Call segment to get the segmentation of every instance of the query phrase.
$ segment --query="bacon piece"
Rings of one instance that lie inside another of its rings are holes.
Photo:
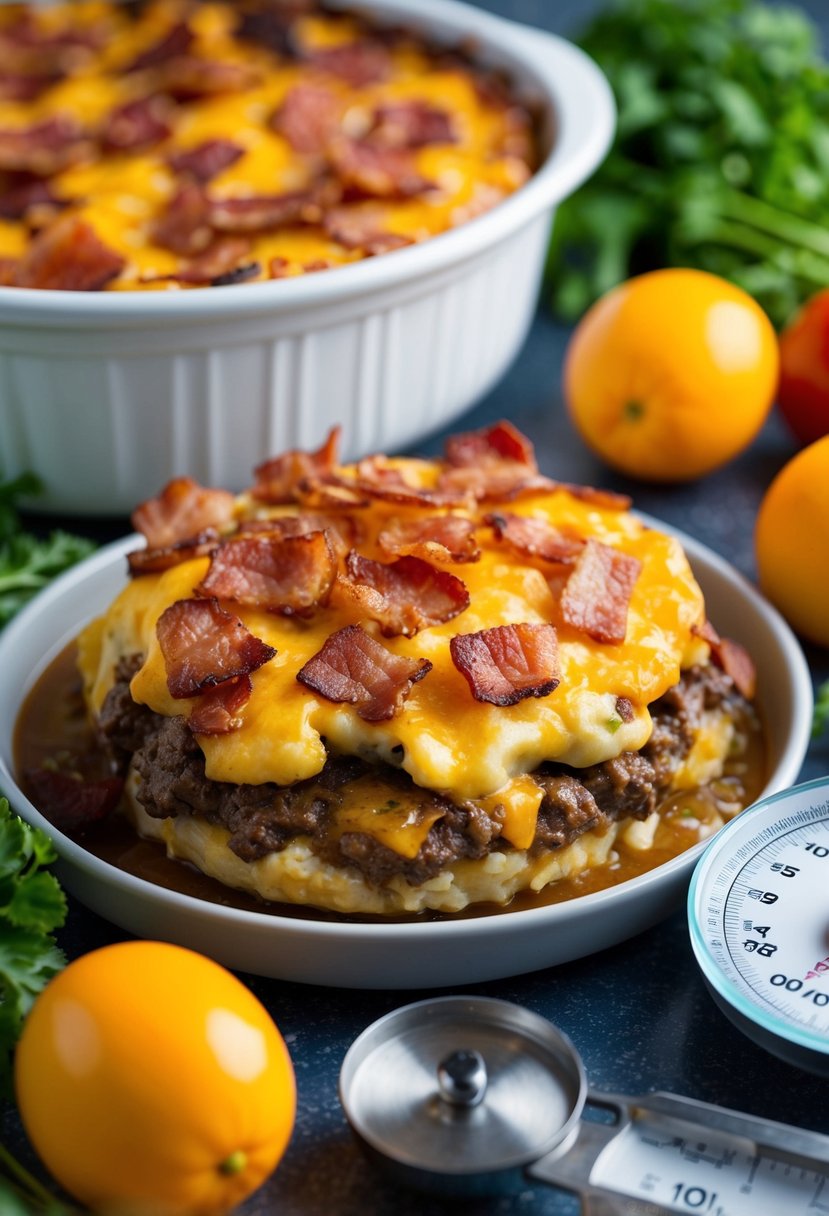
[[[172,154],[168,159],[168,163],[174,172],[191,176],[198,182],[205,183],[235,163],[244,155],[245,149],[238,144],[228,139],[217,138],[205,141],[195,147]]]
[[[50,183],[38,177],[27,174],[9,174],[0,179],[0,218],[11,220],[25,219],[30,211],[45,209],[59,209],[68,205],[66,201],[59,199],[54,195]]]
[[[269,5],[261,9],[244,12],[234,32],[236,38],[258,44],[286,59],[296,59],[297,50],[293,35],[292,23],[296,14],[294,10],[300,7],[296,2],[289,4],[284,1],[278,6]]]
[[[0,285],[5,286],[14,286],[19,263],[18,259],[7,257],[0,257]]]
[[[357,481],[352,484],[361,492],[373,498],[406,506],[427,507],[462,507],[466,505],[469,497],[465,492],[432,489],[410,484],[399,468],[391,463],[382,454],[361,459],[357,467],[358,474]]]
[[[269,196],[263,195],[239,197],[212,200],[209,205],[209,223],[217,230],[229,232],[260,232],[291,225],[318,223],[323,216],[323,203],[320,191],[315,188]]]
[[[157,622],[156,631],[167,673],[167,686],[172,697],[178,699],[196,696],[217,685],[250,674],[274,657],[276,650],[251,634],[241,620],[226,611],[215,598],[203,599],[192,598],[175,602],[162,613]]]
[[[315,66],[345,81],[356,88],[383,81],[391,74],[392,60],[388,48],[378,41],[367,39],[333,46],[315,48],[303,51],[303,57]]]
[[[250,252],[250,243],[246,238],[226,236],[216,239],[204,252],[189,260],[173,275],[162,277],[171,278],[184,283],[219,286],[256,277],[261,271],[260,263],[253,261],[242,263],[242,259]]]
[[[0,130],[0,170],[35,174],[42,177],[48,177],[89,156],[94,146],[88,135],[79,127],[75,120],[65,115],[58,115],[26,128]]]
[[[315,481],[331,476],[338,463],[341,428],[338,424],[331,429],[323,446],[318,450],[310,453],[295,449],[272,458],[254,469],[255,483],[251,491],[254,498],[273,504],[289,503],[296,500],[299,486],[306,478]]]
[[[556,483],[518,462],[505,460],[501,465],[463,466],[445,468],[440,474],[437,484],[438,491],[448,496],[453,495],[483,502],[512,500],[520,496],[551,492],[556,489]]]
[[[172,199],[165,210],[156,220],[152,228],[152,237],[161,246],[184,257],[193,257],[205,251],[214,238],[209,215],[210,207],[205,194],[199,185],[189,184],[182,187]]]
[[[252,692],[252,682],[249,675],[243,675],[235,679],[228,680],[202,693],[188,718],[188,726],[194,734],[216,735],[228,733],[241,725],[239,712],[249,699]]]
[[[421,99],[413,98],[383,104],[374,109],[372,125],[367,136],[368,140],[381,146],[414,149],[433,144],[444,144],[458,142],[450,113]]]
[[[179,22],[171,27],[169,31],[156,42],[138,55],[129,65],[122,69],[125,73],[129,73],[157,67],[185,54],[194,40],[194,36],[186,22]]]
[[[276,533],[262,533],[231,538],[223,543],[213,554],[208,572],[197,590],[201,593],[288,616],[310,616],[316,608],[327,603],[336,575],[336,558],[323,531],[317,531],[293,536],[283,536]]]
[[[240,525],[240,534],[271,532],[282,537],[304,536],[312,532],[325,532],[329,543],[337,556],[343,558],[358,540],[360,531],[354,519],[344,514],[328,514],[308,512],[298,515],[288,515],[243,521]]]
[[[120,777],[110,777],[92,781],[86,781],[63,771],[40,768],[26,771],[26,781],[32,793],[32,799],[53,826],[69,835],[81,835],[96,823],[106,818],[116,807],[122,794],[124,783]]]
[[[54,222],[37,235],[20,260],[15,275],[15,285],[20,287],[56,290],[92,291],[101,290],[120,273],[126,261],[102,242],[89,224],[75,216],[67,216]]]
[[[561,598],[562,618],[572,627],[601,642],[615,644],[623,643],[626,637],[628,609],[633,588],[641,570],[641,561],[595,540],[588,539],[567,580]]]
[[[219,534],[214,528],[206,528],[195,536],[166,546],[136,550],[127,555],[129,572],[133,576],[162,572],[184,562],[212,554],[219,542]]]
[[[383,214],[369,204],[354,204],[333,208],[324,215],[322,222],[327,234],[334,240],[348,249],[361,249],[369,256],[374,256],[413,244],[413,238],[382,230]]]
[[[58,73],[35,75],[20,75],[0,70],[0,101],[28,102],[35,100],[48,88],[62,78]]]
[[[360,142],[341,135],[330,140],[327,152],[332,168],[347,191],[360,196],[394,199],[413,197],[434,188],[434,184],[422,176],[418,170],[412,153],[406,149],[379,147],[364,141]]]
[[[497,467],[505,462],[519,464],[536,473],[538,468],[532,443],[509,420],[502,420],[487,428],[453,435],[448,438],[445,445],[445,458],[448,464],[454,467]]]
[[[203,487],[189,476],[172,479],[157,496],[146,501],[135,509],[131,517],[132,526],[144,535],[151,549],[162,549],[183,541],[198,543],[200,534],[207,528],[218,528],[232,520],[235,504],[234,495],[228,491]]]
[[[420,558],[413,556],[404,556],[389,564],[381,563],[352,551],[346,558],[346,575],[338,585],[361,604],[367,614],[379,622],[384,636],[413,635],[423,628],[446,622],[465,610],[470,604],[469,593],[463,581],[447,571],[439,570]]]
[[[389,720],[401,710],[413,684],[427,675],[433,666],[428,659],[410,659],[393,653],[371,636],[358,624],[341,628],[328,638],[319,652],[306,663],[297,674],[297,680],[326,699],[338,703],[349,703],[355,707],[359,716],[369,722]]]
[[[731,639],[721,637],[707,618],[702,627],[692,626],[692,632],[706,641],[710,646],[712,659],[732,680],[738,691],[748,700],[752,700],[756,692],[756,669],[751,657],[742,645]]]
[[[271,258],[268,264],[268,271],[270,279],[280,279],[288,277],[289,267],[289,263],[287,259],[281,256],[276,256]]]
[[[252,87],[259,82],[259,76],[255,69],[248,64],[202,59],[192,54],[173,59],[156,69],[153,74],[155,86],[180,101],[188,101],[204,97],[211,97],[229,93],[238,93]]]
[[[270,121],[272,129],[284,137],[295,151],[308,155],[323,155],[331,136],[339,129],[343,106],[337,95],[323,84],[299,83],[290,88]]]
[[[528,697],[544,697],[553,692],[560,682],[556,628],[549,624],[520,623],[495,627],[473,633],[457,635],[450,642],[450,652],[454,664],[467,681],[474,699],[499,706],[510,706]]]
[[[112,110],[105,120],[101,135],[102,144],[107,151],[132,151],[150,147],[168,138],[172,129],[169,121],[171,109],[170,101],[162,95],[155,95],[130,101]]]
[[[378,537],[378,544],[386,553],[401,556],[413,556],[441,561],[468,562],[480,560],[480,550],[474,538],[475,522],[460,515],[433,515],[425,518],[408,520],[394,519],[389,527],[381,531]]]
[[[609,490],[565,482],[556,482],[555,486],[566,491],[572,496],[579,500],[603,509],[618,511],[628,510],[632,504],[630,496]]]
[[[537,557],[546,562],[570,564],[577,558],[584,546],[584,539],[564,533],[544,520],[505,512],[486,514],[484,522],[492,527],[497,539],[505,542],[524,556]]]
[[[359,489],[346,482],[338,482],[332,478],[307,477],[300,480],[297,484],[294,497],[297,502],[314,511],[324,511],[330,509],[359,509],[369,506],[369,499],[363,495]]]
[[[3,27],[0,31],[0,70],[35,78],[47,78],[50,83],[62,78],[79,67],[90,58],[92,51],[107,39],[108,25],[102,22],[100,27],[87,26],[83,30],[71,29],[48,31],[25,13],[18,22]]]

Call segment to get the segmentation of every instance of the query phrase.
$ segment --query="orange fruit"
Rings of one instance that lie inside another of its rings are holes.
[[[242,983],[215,963],[191,951],[163,943],[136,940],[104,948],[81,957],[56,976],[37,999],[25,1023],[15,1060],[15,1088],[24,1127],[44,1163],[66,1190],[95,1212],[134,1216],[224,1216],[245,1199],[273,1170],[288,1143],[295,1114],[294,1076],[287,1049],[269,1014]]]
[[[636,478],[655,481],[683,481],[700,477],[732,459],[755,438],[772,405],[778,374],[778,347],[773,327],[761,308],[741,289],[713,275],[696,270],[665,269],[635,278],[606,293],[583,317],[571,339],[565,360],[564,391],[571,418],[587,445],[613,467]]]
[[[829,647],[829,435],[801,451],[788,462],[772,482],[762,501],[756,524],[755,546],[760,586],[797,631],[814,642]]]

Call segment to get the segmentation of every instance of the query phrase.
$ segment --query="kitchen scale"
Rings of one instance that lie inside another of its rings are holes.
[[[583,1216],[661,1216],[665,1213],[703,1213],[707,1216],[829,1216],[829,1137],[668,1093],[635,1097],[589,1091],[582,1061],[572,1042],[546,1019],[510,1002],[480,997],[447,997],[419,1002],[394,1011],[368,1027],[349,1048],[340,1073],[340,1098],[350,1123],[371,1158],[397,1180],[446,1197],[519,1192],[530,1177],[578,1195]],[[694,951],[712,995],[726,1014],[756,1042],[795,1064],[829,1077],[829,782],[822,779],[765,799],[720,831],[698,864],[689,896],[689,920]]]

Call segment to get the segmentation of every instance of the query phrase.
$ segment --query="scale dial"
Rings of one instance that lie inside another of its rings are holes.
[[[738,1027],[765,1048],[794,1064],[829,1076],[829,779],[820,779],[763,799],[720,831],[697,865],[689,892],[688,911],[692,945],[704,977],[717,1003]]]

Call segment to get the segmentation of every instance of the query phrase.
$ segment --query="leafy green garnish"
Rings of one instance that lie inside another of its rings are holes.
[[[757,298],[776,324],[782,325],[811,293],[829,284],[829,67],[820,55],[816,28],[801,11],[742,0],[620,0],[595,18],[578,41],[606,72],[618,103],[618,129],[613,149],[595,177],[558,209],[548,264],[552,306],[565,318],[572,321],[601,294],[633,274],[665,265],[697,267],[733,280]]]
[[[63,924],[66,913],[66,900],[56,878],[42,868],[56,859],[54,848],[47,835],[14,815],[6,798],[0,798],[0,1092],[11,1094],[11,1057],[25,1017],[39,992],[66,962],[51,936],[52,932]]]
[[[818,688],[815,701],[812,729],[812,738],[818,738],[829,724],[829,679]]]
[[[40,538],[22,529],[16,505],[21,496],[39,493],[40,483],[32,474],[27,473],[10,481],[0,482],[0,626],[4,625],[32,596],[53,578],[92,552],[95,547],[91,541],[59,530],[52,531],[48,537]]]

